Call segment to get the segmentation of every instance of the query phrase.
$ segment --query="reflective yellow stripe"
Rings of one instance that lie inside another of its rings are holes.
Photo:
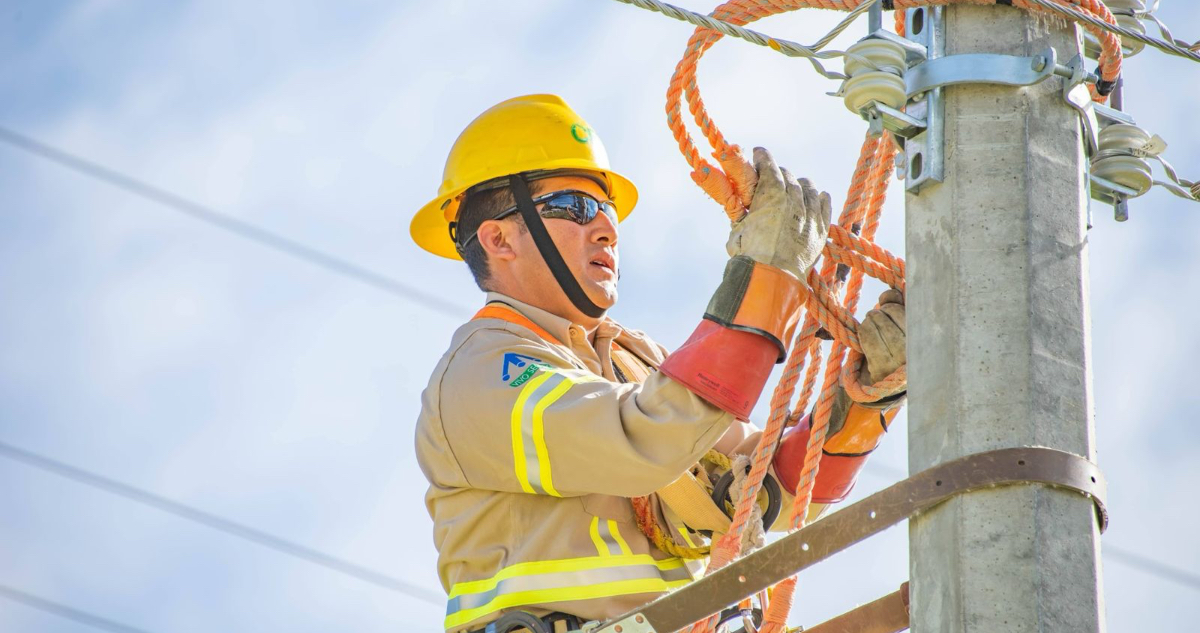
[[[658,579],[618,581],[564,589],[545,589],[507,594],[500,596],[483,606],[458,612],[444,619],[444,628],[448,630],[454,627],[461,626],[475,619],[495,612],[503,608],[528,605],[593,599],[641,593],[661,593],[685,586],[692,581],[688,579],[665,581]]]
[[[511,417],[511,424],[512,444],[516,476],[523,491],[534,495],[535,491],[529,481],[525,455],[522,424],[524,407],[528,399],[540,385],[555,374],[544,372],[543,374],[532,379],[523,387],[512,410]]]
[[[603,381],[587,372],[565,370],[539,366],[539,374],[524,384],[514,404],[510,418],[514,467],[521,490],[528,493],[561,496],[553,485],[551,462],[545,438],[544,418],[546,409],[560,399],[573,386],[584,382]]]
[[[692,540],[689,536],[688,531],[686,527],[683,522],[677,522],[675,526],[677,530],[685,542],[687,546],[693,548],[698,547]]]
[[[632,554],[630,547],[620,534],[616,521],[612,520],[607,520],[607,525],[610,533],[616,541],[622,553],[627,556]]]
[[[491,579],[456,584],[451,588],[444,628],[456,628],[505,608],[554,602],[584,600],[640,593],[660,593],[686,585],[691,578],[681,559],[655,560],[647,555],[621,555],[523,563],[504,568]]]
[[[504,568],[491,578],[457,583],[452,586],[448,599],[469,593],[476,593],[492,589],[502,580],[520,576],[550,573],[579,571],[627,565],[652,564],[662,571],[684,568],[684,560],[677,558],[657,560],[646,554],[629,556],[597,557],[588,557],[519,563]]]
[[[563,396],[575,383],[571,378],[564,376],[565,380],[544,397],[536,406],[533,413],[533,435],[541,480],[541,484],[546,493],[553,496],[562,496],[553,488],[550,460],[544,437],[544,410]]]
[[[589,528],[590,536],[597,549],[598,554],[601,556],[605,556],[609,554],[607,545],[599,533],[599,517],[593,516]]]
[[[602,523],[600,517],[592,516],[590,528],[590,534],[600,556],[631,556],[632,552],[627,543],[621,536],[617,522],[613,520],[606,520]]]

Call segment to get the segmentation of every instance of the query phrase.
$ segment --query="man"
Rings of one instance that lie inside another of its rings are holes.
[[[605,315],[618,299],[618,224],[637,202],[634,185],[611,169],[598,135],[557,96],[535,95],[508,100],[486,111],[465,129],[450,152],[438,197],[421,209],[412,223],[413,238],[427,251],[466,262],[488,302],[478,315],[457,331],[424,392],[416,436],[417,459],[430,483],[426,504],[433,520],[441,580],[449,595],[446,631],[556,630],[617,616],[693,579],[686,562],[664,551],[693,552],[701,531],[728,528],[728,519],[710,499],[706,508],[677,501],[701,486],[707,495],[720,474],[692,467],[713,448],[725,456],[749,453],[759,435],[746,421],[774,365],[786,356],[805,291],[802,280],[822,251],[830,218],[830,197],[778,168],[765,150],[754,151],[758,180],[748,215],[734,226],[728,245],[731,261],[702,321],[685,344],[671,355],[640,332],[624,328]],[[896,411],[903,394],[883,403],[858,404],[839,395],[814,500],[824,504],[842,499]],[[893,291],[867,316],[860,334],[867,360],[863,381],[879,380],[904,362],[904,312],[901,297]],[[808,433],[807,419],[786,436],[773,472],[785,491],[794,491]],[[639,531],[630,497],[651,496],[656,535]]]

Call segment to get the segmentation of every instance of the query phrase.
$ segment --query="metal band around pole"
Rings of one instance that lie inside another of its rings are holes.
[[[998,486],[1038,485],[1075,491],[1094,501],[1101,532],[1107,527],[1108,517],[1104,502],[1107,485],[1098,467],[1083,457],[1050,448],[1023,447],[976,453],[930,468],[817,521],[693,583],[594,629],[593,633],[664,633],[684,628],[825,559],[881,531],[960,494]]]

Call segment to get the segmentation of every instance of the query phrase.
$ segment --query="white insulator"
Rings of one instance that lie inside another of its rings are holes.
[[[1139,13],[1145,12],[1147,8],[1144,0],[1105,0],[1104,4],[1108,7],[1110,11],[1129,10]]]
[[[1144,148],[1150,141],[1150,134],[1135,125],[1121,124],[1112,124],[1099,131],[1098,143],[1099,147],[1098,158],[1091,164],[1091,173],[1096,176],[1135,190],[1139,196],[1149,190],[1153,183],[1153,176],[1149,162],[1143,157],[1125,154]],[[1123,152],[1116,155],[1104,155],[1111,151]]]
[[[902,109],[908,100],[903,76],[906,68],[906,53],[902,46],[889,40],[870,38],[859,41],[848,49],[845,65],[845,73],[848,77],[843,87],[843,96],[846,107],[856,114],[873,101],[877,101],[895,109]],[[851,57],[855,56],[869,60],[875,69]]]
[[[1141,0],[1106,0],[1105,5],[1114,12],[1126,10],[1141,14],[1146,12],[1145,3]],[[1128,30],[1142,34],[1146,34],[1146,26],[1135,16],[1117,14],[1115,18],[1118,25]],[[1121,38],[1122,49],[1125,56],[1132,56],[1142,51],[1146,43],[1137,40]],[[1098,54],[1100,48],[1098,39],[1089,31],[1085,30],[1085,49],[1095,53],[1091,55],[1094,59]]]

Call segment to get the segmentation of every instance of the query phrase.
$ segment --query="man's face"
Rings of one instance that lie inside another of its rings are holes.
[[[544,224],[571,272],[589,297],[599,307],[606,309],[613,307],[617,299],[618,265],[618,227],[608,216],[601,212],[589,224],[581,225],[569,219],[543,219]],[[565,310],[572,314],[578,312],[564,294],[539,253],[531,235],[527,231],[514,238],[513,248],[516,252],[515,271],[525,281],[534,284],[523,284],[539,297],[541,306],[560,314]],[[577,191],[587,193],[599,202],[610,200],[603,188],[591,179],[577,176],[562,176],[536,180],[536,198],[557,191]]]

